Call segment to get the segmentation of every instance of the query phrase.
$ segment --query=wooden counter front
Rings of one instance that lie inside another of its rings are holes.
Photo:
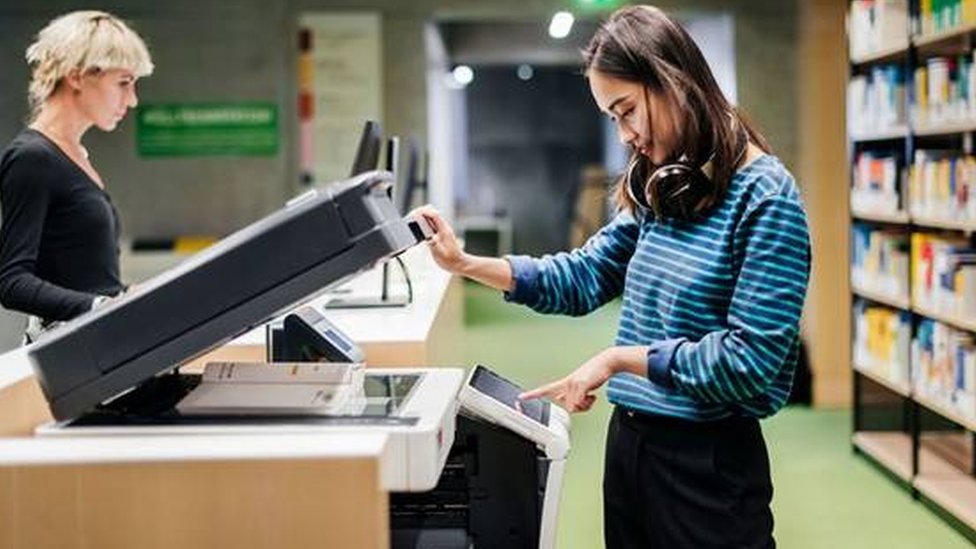
[[[358,547],[385,548],[389,546],[387,494],[380,486],[379,462],[386,443],[386,436],[259,436],[114,437],[22,439],[0,441],[0,546],[9,549],[162,549],[166,548],[197,549],[232,547],[239,549],[271,549],[317,547]]]

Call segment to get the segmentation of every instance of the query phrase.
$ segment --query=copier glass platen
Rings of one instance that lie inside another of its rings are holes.
[[[465,372],[458,368],[396,368],[392,369],[370,368],[365,372],[362,395],[349,399],[335,415],[324,416],[182,415],[175,408],[176,403],[199,383],[199,374],[166,374],[76,419],[45,424],[37,429],[37,435],[60,436],[157,435],[195,435],[269,433],[302,433],[379,431],[390,435],[389,448],[381,467],[384,487],[391,491],[420,491],[432,489],[437,483],[453,442],[458,408],[457,397]]]

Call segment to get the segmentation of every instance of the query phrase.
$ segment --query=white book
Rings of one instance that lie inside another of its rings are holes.
[[[243,414],[256,415],[335,415],[341,412],[346,403],[354,396],[363,393],[364,365],[360,363],[255,363],[227,362],[223,363],[208,363],[201,378],[201,383],[177,404],[177,410],[185,415]]]

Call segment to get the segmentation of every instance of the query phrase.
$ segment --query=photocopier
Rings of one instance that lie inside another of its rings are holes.
[[[430,228],[399,216],[389,196],[392,175],[378,170],[310,191],[288,202],[285,207],[240,230],[114,301],[46,333],[30,350],[29,358],[55,421],[38,428],[38,435],[56,436],[286,432],[305,432],[378,430],[389,435],[383,482],[390,493],[391,546],[409,548],[554,547],[556,520],[565,462],[569,451],[569,416],[563,409],[544,401],[518,401],[519,387],[485,367],[366,369],[360,398],[329,414],[188,414],[178,411],[177,404],[200,383],[200,374],[180,373],[179,366],[254,328],[282,318],[291,338],[284,358],[296,360],[356,361],[362,353],[318,312],[301,304],[425,239]]]

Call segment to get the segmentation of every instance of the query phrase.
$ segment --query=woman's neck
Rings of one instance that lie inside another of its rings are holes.
[[[48,137],[63,145],[74,148],[81,148],[81,139],[83,135],[92,124],[73,105],[69,105],[62,97],[53,97],[44,103],[38,115],[29,126],[34,129],[43,133]]]
[[[767,154],[762,149],[750,141],[747,146],[745,154],[737,169],[741,169],[747,166],[765,154]]]

